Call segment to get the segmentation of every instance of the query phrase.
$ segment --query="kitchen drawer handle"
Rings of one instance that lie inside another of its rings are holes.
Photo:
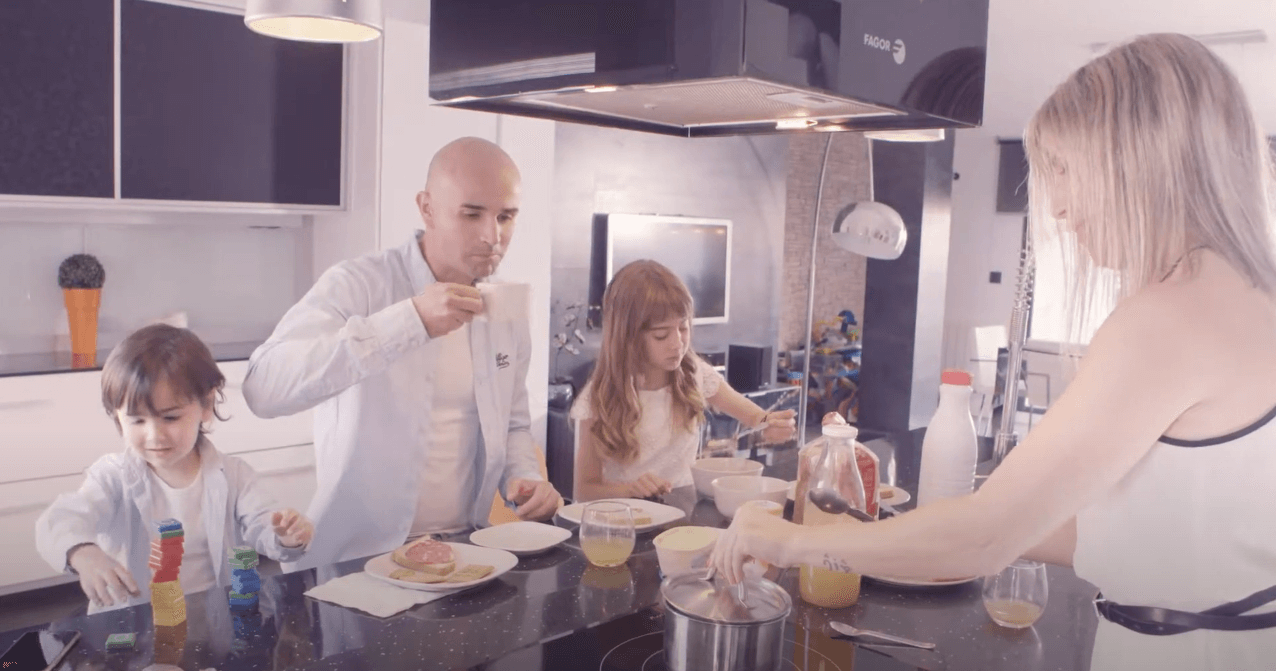
[[[18,401],[0,402],[0,410],[13,410],[34,407],[44,405],[51,405],[54,401],[47,399],[27,399]]]

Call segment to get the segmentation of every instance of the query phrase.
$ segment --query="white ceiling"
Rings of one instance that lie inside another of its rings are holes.
[[[1276,134],[1276,0],[991,0],[984,125],[985,131],[1001,137],[1019,137],[1029,117],[1060,81],[1095,55],[1091,43],[1118,41],[1149,32],[1178,32],[1194,35],[1251,30],[1265,30],[1269,40],[1263,44],[1217,45],[1212,47],[1234,70],[1245,87],[1268,134]]]

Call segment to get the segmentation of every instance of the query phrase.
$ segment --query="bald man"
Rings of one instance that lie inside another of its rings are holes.
[[[252,354],[243,390],[249,408],[259,417],[272,418],[314,408],[317,489],[308,512],[316,530],[303,562],[284,566],[286,572],[383,553],[426,534],[446,536],[485,526],[497,491],[523,520],[549,519],[563,500],[541,475],[531,433],[526,380],[531,348],[528,324],[472,321],[484,306],[475,283],[493,276],[511,240],[519,205],[520,173],[510,157],[493,142],[465,137],[443,147],[430,162],[425,187],[415,198],[424,229],[397,248],[338,263],[323,273],[309,292],[286,313],[270,338]]]

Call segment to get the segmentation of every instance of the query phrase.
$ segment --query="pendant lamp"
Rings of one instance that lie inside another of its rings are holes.
[[[346,43],[370,41],[382,36],[383,18],[381,0],[247,0],[244,23],[255,32],[272,37],[298,41],[332,43]]]

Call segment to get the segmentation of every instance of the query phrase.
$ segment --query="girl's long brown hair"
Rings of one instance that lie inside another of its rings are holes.
[[[632,461],[638,453],[636,430],[641,414],[635,375],[645,363],[644,333],[655,324],[674,318],[690,320],[694,314],[692,298],[684,283],[666,267],[654,261],[640,260],[626,265],[615,274],[604,295],[602,345],[598,360],[589,380],[591,414],[594,421],[591,433],[597,443],[600,456],[624,463]],[[671,388],[673,420],[689,431],[696,431],[705,406],[696,382],[698,357],[689,350],[673,377]]]

